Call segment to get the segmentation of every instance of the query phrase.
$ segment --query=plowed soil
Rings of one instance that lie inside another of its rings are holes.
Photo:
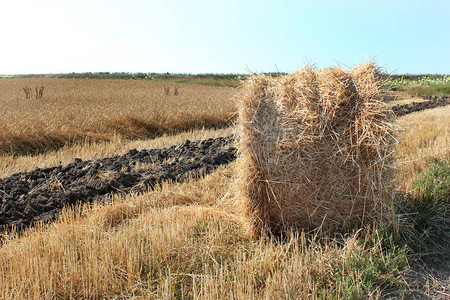
[[[413,102],[408,104],[402,105],[396,105],[392,107],[392,109],[396,115],[396,116],[400,116],[408,114],[414,112],[421,111],[426,109],[430,109],[442,106],[448,105],[450,100],[450,96],[436,97],[437,96],[431,97],[432,96],[424,98],[429,100],[428,101],[418,102]]]
[[[109,195],[119,193],[124,194],[152,189],[157,185],[166,180],[181,181],[209,173],[220,165],[227,164],[236,159],[237,150],[230,145],[235,137],[230,136],[192,142],[188,140],[180,145],[162,149],[136,150],[131,150],[125,155],[87,161],[77,159],[69,165],[35,170],[30,172],[18,173],[0,180],[0,232],[15,227],[21,229],[25,228],[38,221],[49,221],[54,219],[64,206],[103,200]],[[449,104],[449,97],[433,98],[424,102],[393,106],[394,113],[399,116],[413,112]]]
[[[36,170],[29,172],[15,174],[7,178],[0,180],[0,232],[13,226],[22,229],[37,221],[45,221],[54,219],[64,206],[85,202],[101,201],[108,195],[115,193],[127,194],[132,191],[137,192],[152,189],[163,181],[182,181],[191,176],[195,177],[201,174],[207,174],[219,166],[228,163],[236,158],[236,149],[229,146],[233,136],[192,142],[188,140],[180,145],[162,149],[138,150],[130,150],[126,155],[87,161],[79,159],[68,165]]]

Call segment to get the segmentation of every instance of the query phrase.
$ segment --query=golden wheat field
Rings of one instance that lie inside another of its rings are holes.
[[[15,78],[0,81],[0,153],[17,153],[40,152],[83,141],[108,141],[118,137],[129,139],[158,136],[165,132],[177,132],[194,128],[219,127],[230,123],[235,109],[230,99],[236,89],[228,87],[215,87],[203,85],[177,84],[160,82],[129,80],[69,79],[43,78]],[[35,89],[44,86],[42,99],[37,99]],[[29,99],[26,98],[26,88],[29,87]]]
[[[236,163],[219,167],[209,175],[183,182],[166,182],[153,190],[124,196],[110,196],[106,202],[66,208],[55,222],[38,225],[18,234],[13,232],[3,234],[0,249],[0,299],[388,299],[407,298],[417,294],[429,297],[434,286],[449,283],[429,277],[425,286],[410,280],[410,266],[413,259],[404,245],[396,243],[384,229],[369,227],[343,235],[324,236],[317,232],[290,232],[283,237],[264,237],[256,241],[244,233],[235,187]],[[186,139],[195,140],[229,135],[236,130],[230,122],[236,110],[232,98],[235,92],[232,88],[177,84],[179,95],[173,95],[175,85],[170,85],[170,93],[166,96],[164,88],[169,83],[141,81],[37,79],[10,79],[0,81],[1,120],[0,143],[0,179],[18,172],[70,163],[77,157],[87,160],[122,154],[133,148],[142,149],[166,147],[182,143]],[[413,178],[432,164],[432,159],[444,159],[450,157],[449,105],[400,117],[397,122],[401,132],[396,152],[397,182],[400,191],[410,192]],[[43,99],[26,99],[22,87],[45,85]]]

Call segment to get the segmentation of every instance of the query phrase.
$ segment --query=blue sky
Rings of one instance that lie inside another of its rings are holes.
[[[375,1],[264,1],[230,0],[226,1],[196,0],[186,1],[164,0],[155,1],[133,0],[58,0],[0,0],[1,39],[0,56],[0,74],[95,72],[239,73],[280,71],[292,72],[311,62],[321,68],[338,63],[344,66],[351,66],[372,57],[388,72],[401,74],[450,73],[450,1],[445,0]]]

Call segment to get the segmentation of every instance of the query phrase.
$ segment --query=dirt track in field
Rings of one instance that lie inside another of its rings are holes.
[[[220,165],[227,164],[236,159],[237,151],[231,144],[234,140],[233,135],[214,139],[192,142],[188,140],[180,145],[162,149],[136,150],[131,150],[125,155],[87,161],[77,159],[69,165],[35,170],[30,172],[18,173],[0,180],[0,232],[12,227],[25,228],[39,221],[52,221],[65,206],[104,200],[109,194],[126,194],[132,192],[140,192],[151,189],[166,180],[179,181],[197,177],[201,174],[208,174]],[[450,97],[432,98],[428,101],[394,106],[393,111],[399,116],[425,109],[448,105]]]

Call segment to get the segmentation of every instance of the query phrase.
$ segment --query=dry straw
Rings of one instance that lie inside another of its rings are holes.
[[[256,237],[269,232],[281,231],[293,227],[308,230],[322,229],[331,232],[351,229],[365,224],[384,223],[392,216],[393,167],[392,154],[396,142],[392,122],[393,114],[388,108],[377,68],[371,62],[354,67],[348,73],[337,67],[318,70],[312,66],[307,66],[297,73],[275,78],[263,75],[255,75],[248,79],[238,99],[240,141],[239,146],[241,154],[238,165],[239,174],[238,185],[239,197],[250,234]]]

